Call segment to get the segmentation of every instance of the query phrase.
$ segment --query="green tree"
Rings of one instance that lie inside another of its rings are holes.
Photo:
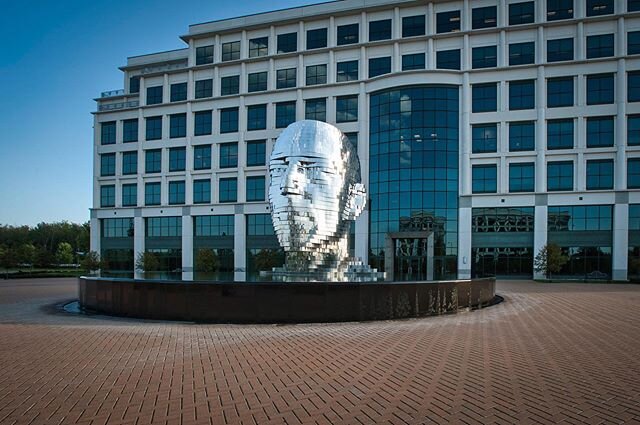
[[[139,253],[136,259],[135,266],[137,270],[147,272],[154,271],[158,271],[160,267],[160,262],[156,254],[152,252],[146,252],[142,253]]]
[[[564,254],[559,246],[553,243],[550,243],[541,248],[541,249],[534,259],[534,268],[536,272],[544,274],[547,278],[551,277],[552,273],[558,273],[567,262],[570,259]]]
[[[69,264],[73,263],[74,254],[72,245],[67,242],[60,242],[57,249],[56,254],[56,260],[58,265],[65,264]]]
[[[202,248],[197,251],[196,257],[196,271],[203,272],[214,272],[218,270],[220,266],[220,262],[218,256],[214,250],[206,248]]]
[[[34,245],[30,243],[25,243],[20,245],[16,251],[16,255],[18,264],[24,264],[33,265],[35,258],[36,249]]]
[[[92,272],[101,269],[103,265],[100,259],[100,255],[95,251],[89,251],[84,257],[80,263],[82,269],[88,272]]]
[[[263,249],[255,255],[255,265],[258,271],[271,271],[275,267],[281,262],[281,256],[276,250],[268,249]]]

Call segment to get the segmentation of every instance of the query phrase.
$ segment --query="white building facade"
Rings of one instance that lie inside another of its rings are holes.
[[[319,119],[338,126],[358,147],[363,181],[369,193],[368,208],[354,224],[352,247],[355,254],[381,269],[392,260],[397,279],[456,278],[495,275],[532,277],[534,256],[548,243],[558,244],[569,259],[559,275],[627,280],[640,272],[640,0],[504,0],[412,1],[344,0],[194,25],[182,37],[188,48],[129,58],[123,70],[125,89],[101,94],[94,117],[94,192],[91,214],[91,249],[100,253],[114,273],[132,273],[135,261],[144,251],[156,254],[159,270],[184,279],[199,278],[201,251],[212,249],[217,277],[244,280],[283,261],[271,226],[266,192],[269,184],[268,157],[275,140],[287,124],[302,119]],[[435,234],[435,262],[427,263],[424,240]]]

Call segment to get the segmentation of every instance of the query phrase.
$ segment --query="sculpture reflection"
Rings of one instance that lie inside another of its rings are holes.
[[[270,160],[270,177],[269,199],[274,228],[280,244],[286,252],[285,268],[274,270],[274,277],[295,276],[296,281],[306,276],[311,280],[351,280],[354,274],[365,274],[374,272],[360,261],[349,259],[348,248],[348,235],[350,222],[356,219],[365,208],[366,192],[361,182],[359,161],[354,147],[340,130],[324,122],[306,120],[294,123],[287,127],[276,141]]]

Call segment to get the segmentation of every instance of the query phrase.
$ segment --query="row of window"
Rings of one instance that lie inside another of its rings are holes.
[[[335,102],[336,110],[335,123],[353,122],[358,120],[358,95],[336,97]],[[246,110],[247,114],[247,131],[263,130],[267,128],[267,104],[248,106]],[[275,128],[284,128],[296,121],[296,101],[275,103]],[[239,107],[219,109],[220,133],[238,132],[239,114]],[[194,125],[193,136],[212,135],[213,117],[213,110],[193,112]],[[326,98],[317,98],[305,100],[305,119],[312,119],[326,122]],[[169,138],[175,138],[186,137],[187,133],[186,129],[187,113],[179,113],[169,115]],[[163,136],[163,116],[145,117],[145,140],[160,140]],[[122,120],[123,134],[122,138],[124,143],[138,141],[138,119]],[[116,121],[101,123],[101,145],[116,144]]]
[[[246,166],[262,166],[266,164],[266,141],[262,140],[246,142]],[[219,168],[236,168],[238,164],[238,142],[219,144]],[[212,168],[212,145],[199,145],[193,147],[193,170],[206,170]],[[169,156],[169,172],[186,171],[186,148],[182,147],[168,148]],[[160,173],[162,166],[162,149],[145,150],[145,173]],[[134,175],[138,173],[138,151],[122,152],[122,175]],[[100,176],[116,176],[116,153],[100,154],[101,164]]]
[[[246,176],[245,197],[245,202],[258,202],[265,201],[265,176]],[[237,202],[237,177],[231,177],[218,179],[218,203],[232,203]],[[193,184],[193,204],[208,204],[212,202],[211,179],[194,179]],[[169,181],[168,186],[168,205],[180,205],[185,204],[185,181]],[[144,206],[161,206],[161,182],[147,182],[144,186]],[[138,187],[137,183],[121,184],[122,207],[131,207],[138,206]],[[115,207],[115,197],[116,185],[101,185],[100,190],[100,207]]]
[[[615,116],[596,116],[586,118],[586,148],[592,148],[613,147],[615,143]],[[547,131],[547,141],[546,146],[547,150],[572,149],[575,145],[575,122],[573,118],[551,119],[546,121]],[[508,122],[508,147],[510,152],[523,151],[535,151],[536,147],[535,121]],[[496,153],[498,146],[498,123],[472,124],[472,153]],[[627,146],[640,146],[640,115],[628,115],[627,120]]]
[[[611,158],[602,160],[586,160],[586,184],[587,190],[601,190],[614,189],[614,162]],[[549,161],[547,165],[547,191],[574,191],[574,161]],[[535,192],[535,165],[532,161],[522,163],[509,163],[509,192],[513,193],[524,192]],[[472,165],[472,193],[497,193],[497,164],[492,164]],[[627,189],[640,189],[640,158],[632,158],[627,160]]]
[[[613,34],[587,36],[587,58],[613,57],[615,53],[615,38]],[[547,40],[547,62],[569,61],[574,59],[574,38]],[[509,66],[529,64],[535,64],[535,41],[509,44]],[[472,48],[472,68],[476,69],[497,67],[497,46],[485,46]],[[461,70],[461,49],[440,50],[436,54],[436,69]],[[336,82],[355,81],[359,80],[359,60],[337,62],[336,69]],[[327,64],[306,66],[305,86],[327,84]],[[294,88],[298,86],[296,67],[276,70],[276,89]],[[391,56],[369,59],[368,79],[391,73]],[[247,92],[267,91],[268,87],[268,71],[247,74]],[[425,53],[410,53],[402,56],[402,71],[425,69],[426,59]],[[240,94],[240,75],[221,77],[220,82],[220,96]],[[194,99],[213,97],[213,79],[195,81]],[[179,82],[170,85],[170,102],[187,101],[187,82]],[[163,86],[147,87],[146,105],[163,104]],[[640,31],[628,32],[627,54],[640,54]]]
[[[508,19],[509,25],[531,24],[535,22],[535,7],[534,0],[509,4]],[[472,7],[471,16],[471,29],[479,29],[497,27],[497,6]],[[436,13],[436,34],[461,31],[461,10],[453,10]],[[546,0],[547,21],[551,21],[574,18],[573,0]],[[402,17],[401,32],[403,38],[427,35],[426,14]],[[337,26],[335,37],[337,46],[356,44],[360,42],[360,27],[359,22]],[[369,21],[368,42],[392,39],[392,19]],[[600,16],[615,13],[614,0],[586,0],[586,16]],[[310,50],[328,47],[328,28],[306,30],[306,50]],[[298,51],[298,33],[292,32],[276,35],[276,50],[278,54]],[[269,52],[269,36],[251,38],[248,42],[248,58],[268,56]],[[241,56],[241,40],[222,43],[221,61],[239,60]],[[210,64],[214,62],[214,45],[196,47],[195,57],[196,65]],[[638,11],[638,0],[628,0],[627,11]]]

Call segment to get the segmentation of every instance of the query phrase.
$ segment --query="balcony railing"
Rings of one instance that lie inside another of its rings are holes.
[[[123,102],[106,104],[98,105],[98,111],[107,111],[121,109],[138,107],[139,105],[139,101],[135,101]]]
[[[124,89],[118,89],[120,90],[116,90],[106,91],[101,93],[101,98],[109,97],[120,96],[124,95]]]

